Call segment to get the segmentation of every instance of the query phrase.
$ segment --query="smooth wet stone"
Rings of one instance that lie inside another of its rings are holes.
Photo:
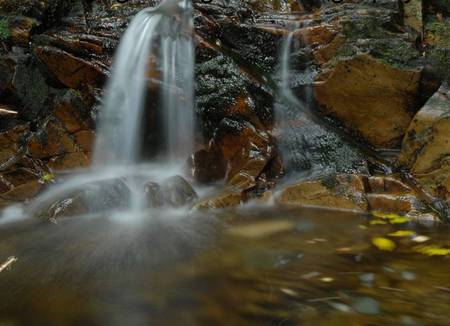
[[[375,147],[380,148],[390,148],[399,145],[404,134],[418,108],[415,102],[419,90],[420,70],[401,70],[374,59],[367,55],[360,55],[350,59],[341,61],[329,71],[323,73],[317,78],[314,90],[315,97],[321,109],[326,115],[336,118],[347,128]]]
[[[192,187],[183,177],[179,176],[174,176],[164,180],[161,184],[161,189],[164,197],[165,203],[171,206],[175,207],[179,207],[191,204],[194,200],[198,199],[198,195]]]
[[[275,202],[280,205],[302,207],[315,206],[336,209],[345,209],[359,211],[367,211],[368,205],[364,190],[364,180],[361,176],[355,175],[337,174],[339,175],[332,175],[316,180],[302,182],[294,185],[288,186],[275,196]]]
[[[84,185],[82,189],[76,191],[62,199],[54,203],[45,211],[38,214],[41,217],[47,219],[54,219],[64,217],[73,217],[88,214],[109,213],[115,210],[128,207],[131,194],[129,187],[122,180],[118,179],[116,180],[111,180],[101,181]]]
[[[164,196],[161,187],[158,183],[150,181],[145,184],[144,189],[145,196],[148,207],[153,208],[158,208],[164,206]]]

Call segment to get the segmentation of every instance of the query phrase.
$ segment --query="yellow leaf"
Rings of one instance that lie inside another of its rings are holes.
[[[395,219],[401,217],[403,217],[402,216],[392,213],[385,213],[378,211],[374,211],[373,210],[372,215],[378,218],[392,220],[390,219]]]
[[[446,248],[444,248],[437,246],[430,245],[426,246],[423,246],[415,247],[414,250],[419,253],[431,256],[443,256],[450,255],[450,249]]]
[[[387,222],[382,220],[374,220],[370,221],[370,224],[373,225],[380,225],[387,224]]]
[[[396,244],[391,240],[381,237],[376,237],[372,239],[372,244],[380,250],[387,251],[391,251],[395,249],[396,248]]]
[[[41,177],[41,182],[45,183],[49,183],[53,181],[55,179],[55,175],[51,173],[48,173]]]
[[[411,219],[404,217],[399,217],[391,219],[388,221],[392,224],[401,224],[411,221]]]
[[[395,237],[406,237],[415,236],[416,234],[415,232],[408,230],[401,230],[388,234],[388,236]]]

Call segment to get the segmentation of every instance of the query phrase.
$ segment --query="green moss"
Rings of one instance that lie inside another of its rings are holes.
[[[446,83],[450,85],[450,45],[445,48],[435,48],[430,51],[429,56],[431,63],[435,68],[435,70],[439,73],[441,77]]]
[[[446,45],[450,44],[450,19],[443,20],[445,21],[431,20],[425,24],[425,28],[426,38],[428,42],[434,45],[446,46]]]
[[[320,180],[321,185],[327,188],[328,189],[333,190],[338,186],[339,182],[337,178],[336,174],[331,174],[324,177]]]
[[[3,19],[0,19],[0,42],[6,41],[9,37],[10,35],[10,31],[9,20],[5,18],[1,18]]]

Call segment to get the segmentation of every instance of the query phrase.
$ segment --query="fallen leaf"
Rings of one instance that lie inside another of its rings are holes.
[[[385,213],[378,211],[374,211],[373,210],[372,215],[378,218],[385,219],[395,219],[401,217],[400,215],[392,213]]]
[[[376,237],[372,239],[372,244],[380,250],[387,251],[392,251],[396,248],[396,244],[393,241],[386,238],[380,237]]]
[[[396,218],[391,219],[388,221],[392,224],[401,224],[406,223],[411,221],[411,219],[404,217],[398,217]]]
[[[383,220],[374,220],[370,221],[370,224],[373,225],[382,225],[387,224],[387,222]]]
[[[426,246],[419,246],[414,248],[414,249],[416,252],[430,256],[443,256],[450,255],[450,249],[437,246],[433,245],[428,245]]]
[[[406,237],[415,236],[416,234],[415,232],[408,230],[400,230],[393,232],[387,235],[389,236],[392,237]]]

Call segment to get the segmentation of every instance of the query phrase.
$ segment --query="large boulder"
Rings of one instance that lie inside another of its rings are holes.
[[[442,86],[438,91],[417,114],[409,127],[403,142],[402,150],[398,162],[399,165],[407,168],[424,188],[433,195],[445,201],[450,202],[450,91],[448,86]]]
[[[331,70],[322,74],[317,78],[314,92],[316,100],[325,114],[337,119],[348,129],[354,132],[376,148],[389,148],[398,146],[417,108],[416,101],[416,96],[418,92],[420,79],[420,70],[402,70],[385,64],[367,55],[360,55],[347,60],[342,60]]]

